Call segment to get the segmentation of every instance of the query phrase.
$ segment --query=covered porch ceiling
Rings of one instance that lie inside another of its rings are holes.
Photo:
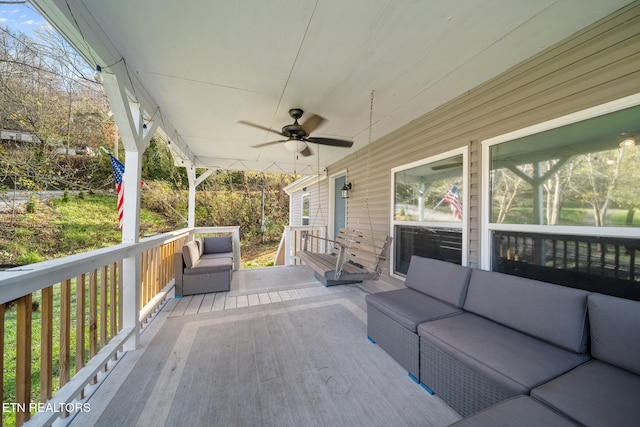
[[[33,0],[36,7],[61,32],[92,65],[100,66],[104,72],[116,74],[131,101],[139,103],[145,112],[145,120],[158,122],[163,138],[170,142],[177,163],[196,167],[292,173],[313,175],[368,144],[371,119],[371,140],[377,140],[631,2],[627,0],[496,0],[492,1],[322,0],[224,1],[196,0],[187,2],[143,0]],[[257,144],[284,139],[276,133],[239,123],[244,120],[277,131],[293,121],[288,112],[292,107],[305,110],[301,123],[313,113],[327,119],[310,136],[354,141],[352,148],[308,144],[311,152],[297,155],[282,143],[253,148]]]

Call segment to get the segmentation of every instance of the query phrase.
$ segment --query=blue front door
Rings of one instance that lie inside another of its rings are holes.
[[[346,200],[341,198],[341,188],[345,185],[346,181],[346,176],[336,177],[334,185],[335,186],[334,190],[334,238],[336,237],[339,229],[346,227]]]

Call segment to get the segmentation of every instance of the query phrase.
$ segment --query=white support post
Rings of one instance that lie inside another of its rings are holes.
[[[192,228],[195,227],[195,204],[196,192],[197,186],[201,183],[213,173],[215,169],[208,169],[202,174],[198,177],[196,177],[196,168],[192,165],[187,165],[187,173],[189,185],[188,210],[188,227]]]
[[[156,130],[157,124],[148,125],[144,123],[144,115],[139,104],[130,101],[125,89],[118,81],[116,74],[108,73],[103,73],[102,78],[105,90],[110,102],[116,123],[119,128],[125,152],[125,171],[123,183],[124,189],[124,207],[122,237],[122,243],[137,244],[139,240],[141,175],[142,153]],[[131,337],[124,345],[124,351],[134,350],[138,347],[140,338],[140,323],[139,319],[140,307],[141,265],[140,256],[136,250],[134,255],[123,259],[123,293],[122,297],[123,313],[123,328],[133,328],[133,333]]]
[[[189,186],[188,201],[188,227],[191,228],[195,227],[195,209],[196,187],[197,186],[196,179],[196,171],[194,165],[188,165],[187,168],[187,173]]]

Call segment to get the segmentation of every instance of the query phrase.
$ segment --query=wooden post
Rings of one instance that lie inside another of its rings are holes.
[[[70,278],[61,283],[60,308],[60,358],[59,381],[60,388],[70,380],[70,319],[71,305]]]
[[[97,270],[93,270],[90,275],[89,292],[89,359],[93,358],[97,353],[97,278],[98,272]],[[94,377],[92,384],[97,383],[97,377]]]
[[[85,291],[85,286],[86,278],[85,274],[80,274],[76,280],[76,347],[75,351],[76,355],[75,362],[76,373],[84,366],[85,334],[86,327],[85,324],[85,317],[86,313],[85,306],[86,302]],[[81,392],[79,397],[80,399],[84,398],[84,392]]]
[[[31,417],[28,409],[30,400],[31,388],[31,355],[32,333],[32,295],[28,294],[18,299],[17,304],[17,322],[16,353],[16,403],[22,405],[26,406],[25,411],[17,411],[16,416],[16,422],[17,426],[21,426]]]
[[[41,359],[40,382],[40,399],[43,403],[52,397],[52,362],[53,357],[52,352],[53,342],[53,286],[41,289],[41,302],[40,306],[41,312]]]

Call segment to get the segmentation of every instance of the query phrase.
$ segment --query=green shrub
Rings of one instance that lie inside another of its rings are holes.
[[[25,265],[38,263],[43,261],[43,259],[37,251],[30,251],[26,253],[18,256],[16,260],[16,263],[20,265]]]
[[[37,209],[38,202],[37,198],[33,195],[31,195],[25,206],[27,213],[36,213]]]

